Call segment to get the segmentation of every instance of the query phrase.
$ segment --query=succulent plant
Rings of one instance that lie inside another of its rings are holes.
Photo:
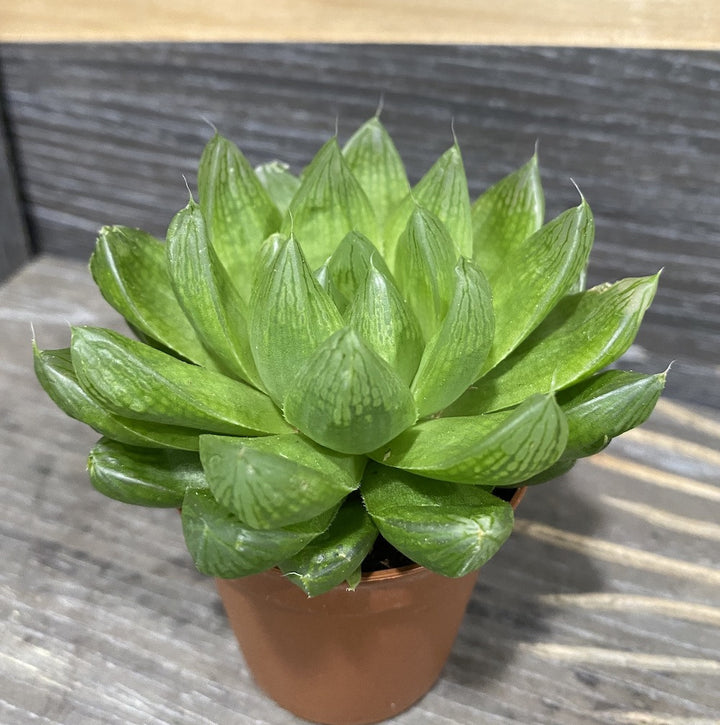
[[[659,276],[626,279],[584,290],[584,277],[594,233],[593,217],[585,199],[547,224],[536,156],[471,202],[457,140],[411,190],[400,155],[377,116],[363,125],[343,148],[331,137],[298,179],[277,161],[253,169],[235,145],[216,133],[203,152],[198,172],[199,204],[192,199],[171,221],[165,243],[138,229],[116,226],[102,228],[89,267],[105,299],[123,316],[139,340],[102,328],[74,326],[69,349],[35,351],[36,374],[49,396],[66,412],[104,435],[89,455],[89,478],[101,493],[128,503],[180,508],[186,542],[199,571],[220,577],[241,577],[277,566],[311,596],[345,582],[356,587],[366,558],[379,541],[431,570],[456,578],[477,569],[496,552],[511,532],[514,515],[501,490],[548,481],[648,417],[664,385],[665,376],[604,369],[628,348],[654,295]]]

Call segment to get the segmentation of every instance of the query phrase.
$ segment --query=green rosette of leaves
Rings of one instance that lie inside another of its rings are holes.
[[[276,566],[311,596],[345,583],[357,585],[364,561],[379,535],[415,563],[454,578],[480,568],[504,543],[514,525],[512,507],[492,491],[548,481],[648,417],[664,386],[665,376],[604,369],[627,350],[654,295],[659,275],[627,279],[585,290],[583,282],[594,234],[593,216],[586,200],[547,222],[536,156],[471,202],[458,142],[447,150],[412,189],[391,138],[376,116],[362,126],[343,148],[331,137],[298,179],[279,161],[253,169],[237,147],[218,134],[206,145],[198,168],[199,204],[192,200],[172,219],[164,242],[136,229],[116,226],[101,229],[89,268],[105,299],[126,319],[137,340],[107,329],[74,327],[69,349],[35,351],[35,368],[41,384],[61,409],[103,434],[88,458],[91,483],[102,493],[127,503],[180,508],[187,546],[200,572],[220,577],[242,577]]]

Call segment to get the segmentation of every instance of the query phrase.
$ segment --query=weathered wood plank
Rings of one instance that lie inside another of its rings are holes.
[[[720,150],[718,79],[720,59],[717,53],[563,48],[286,45],[73,44],[0,46],[5,78],[7,108],[17,136],[22,178],[40,250],[87,258],[97,227],[103,223],[135,224],[161,236],[172,214],[185,203],[184,173],[193,184],[195,164],[210,131],[205,117],[240,144],[255,163],[279,156],[299,172],[339,121],[341,140],[372,113],[384,93],[383,120],[396,139],[413,180],[451,143],[451,121],[462,145],[471,187],[475,194],[525,160],[538,140],[550,216],[577,202],[572,176],[593,206],[597,221],[597,241],[590,271],[590,283],[664,270],[658,296],[638,340],[637,363],[660,371],[674,358],[692,382],[692,401],[720,405],[716,363],[720,340],[720,197],[716,192]]]
[[[720,707],[717,676],[720,665],[720,573],[715,536],[720,508],[720,417],[716,411],[663,401],[642,432],[617,439],[604,455],[581,463],[562,479],[529,492],[518,513],[518,529],[500,553],[483,570],[451,658],[437,686],[415,708],[389,721],[398,725],[504,723],[522,722],[555,725],[634,723],[712,723]],[[67,345],[67,322],[123,327],[96,292],[83,262],[43,256],[0,289],[0,489],[4,510],[0,531],[4,565],[0,571],[0,615],[4,624],[0,652],[0,722],[17,725],[31,721],[57,725],[68,723],[289,725],[301,722],[267,700],[254,685],[233,640],[211,583],[194,571],[184,546],[176,512],[134,508],[104,498],[92,490],[84,474],[85,454],[97,436],[53,407],[33,378],[30,353],[31,321],[43,348]],[[687,521],[687,531],[670,524],[679,515]],[[657,561],[673,564],[658,571]]]
[[[397,0],[390,4],[381,0],[365,0],[361,4],[326,0],[266,0],[260,8],[244,0],[219,0],[202,7],[188,0],[156,0],[151,5],[139,0],[127,0],[123,4],[101,3],[90,6],[81,0],[66,0],[61,13],[50,0],[37,0],[33,2],[5,3],[0,9],[0,40],[9,41],[140,41],[174,40],[374,42],[414,43],[483,43],[488,44],[700,48],[720,48],[720,14],[714,0],[695,0],[692,14],[676,0],[656,0],[652,3],[628,3],[623,0],[606,0],[600,5],[579,4],[570,0],[537,0],[530,6],[521,0],[507,0],[503,4],[473,0],[447,0],[437,3]]]

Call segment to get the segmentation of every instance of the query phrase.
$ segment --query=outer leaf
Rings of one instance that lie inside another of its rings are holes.
[[[479,375],[493,339],[494,323],[491,291],[483,274],[468,259],[462,258],[455,269],[455,289],[448,313],[441,326],[426,347],[411,389],[414,395],[420,417],[427,416],[443,408],[458,398]]]
[[[90,262],[91,273],[103,296],[138,332],[190,361],[215,369],[217,365],[201,343],[174,295],[166,265],[165,245],[150,235],[140,230],[119,226],[101,228]]]
[[[276,530],[256,530],[240,522],[238,518],[219,505],[208,490],[187,490],[182,507],[182,523],[186,544],[198,570],[204,574],[225,578],[241,577],[263,571],[290,557],[327,529],[335,515],[336,507],[306,522]]]
[[[368,510],[380,532],[393,546],[417,563],[446,576],[459,577],[479,568],[494,555],[511,533],[514,519],[511,506],[483,489],[421,478],[405,472],[376,465],[366,471],[361,489]]]
[[[277,231],[281,218],[277,209],[249,163],[235,145],[216,133],[203,150],[198,171],[198,184],[202,213],[208,225],[212,244],[235,286],[244,297],[248,297],[252,281],[251,261],[258,247],[271,233]]]
[[[325,261],[348,232],[355,230],[373,239],[377,237],[377,224],[371,204],[341,153],[336,138],[332,138],[320,150],[303,174],[301,184],[291,202],[283,227],[283,232],[295,234],[301,241],[310,266],[315,269]]]
[[[411,214],[406,228],[398,242],[396,265],[396,278],[400,289],[419,322],[426,340],[431,339],[442,323],[447,313],[455,287],[455,268],[457,257],[454,246],[443,224],[431,213],[421,207],[416,207]]]
[[[310,596],[317,596],[330,590],[348,580],[360,569],[362,562],[371,549],[377,536],[377,529],[358,497],[347,500],[340,509],[329,529],[292,557],[280,563],[280,567],[287,577]]]
[[[222,433],[245,435],[286,432],[288,428],[279,412],[265,395],[242,383],[213,372],[183,362],[110,330],[90,327],[74,327],[72,331],[71,356],[81,386],[102,406],[125,417]]]
[[[574,467],[576,460],[567,458],[560,458],[555,464],[537,474],[522,482],[523,486],[530,486],[544,483],[559,477],[567,473]]]
[[[650,415],[664,387],[667,373],[647,375],[627,371],[611,370],[594,376],[559,393],[558,401],[568,420],[569,433],[567,446],[562,457],[574,459],[591,455],[603,449],[611,439],[643,423]]]
[[[416,421],[416,409],[409,390],[383,359],[369,348],[352,328],[344,328],[320,345],[294,379],[284,403],[284,412],[287,420],[306,435],[322,445],[344,453],[359,454],[375,449],[397,435]]]
[[[275,160],[256,167],[255,172],[260,182],[281,214],[285,214],[294,195],[300,185],[300,180],[289,171],[289,166],[282,162]]]
[[[177,299],[201,340],[229,372],[247,382],[260,387],[259,379],[250,348],[248,336],[246,304],[233,284],[208,239],[206,228],[199,206],[191,200],[186,207],[175,216],[169,227],[167,235],[167,260],[173,287]]]
[[[197,451],[199,447],[199,431],[193,429],[147,422],[123,417],[108,411],[93,399],[80,385],[72,365],[70,348],[40,351],[33,342],[34,365],[37,378],[48,395],[66,414],[90,426],[105,436],[129,445],[156,448],[166,447]]]
[[[511,356],[480,380],[446,412],[451,415],[464,415],[504,408],[516,404],[530,395],[564,388],[583,379],[614,361],[625,352],[634,339],[645,311],[651,303],[657,288],[658,275],[642,278],[629,278],[610,285],[601,285],[585,292],[564,298],[538,328]]]
[[[327,264],[332,281],[344,298],[349,302],[353,300],[359,289],[363,287],[368,272],[373,266],[388,279],[393,278],[384,261],[374,245],[366,237],[356,232],[352,231],[347,234],[329,259]]]
[[[494,185],[478,198],[472,208],[473,242],[473,258],[492,282],[500,273],[511,250],[519,246],[528,237],[540,229],[544,216],[544,197],[538,167],[536,153],[527,163]]]
[[[126,503],[154,507],[178,507],[182,505],[186,490],[206,488],[205,479],[197,453],[176,450],[137,448],[103,438],[91,451],[88,461],[88,472],[93,486],[106,496]]]
[[[594,221],[589,207],[583,198],[579,206],[565,212],[520,244],[510,249],[503,259],[504,264],[492,284],[496,325],[495,339],[484,368],[490,370],[520,344],[570,289],[586,265],[594,237]]]
[[[534,396],[512,411],[472,417],[435,419],[422,422],[371,454],[372,458],[386,465],[407,470],[422,476],[460,483],[487,486],[512,486],[545,469],[557,461],[565,449],[568,432],[565,417],[552,396]]]
[[[257,369],[266,388],[274,399],[279,402],[285,397],[294,376],[320,343],[343,326],[342,318],[332,300],[315,279],[295,238],[291,238],[279,245],[276,254],[265,262],[264,269],[259,270],[257,283],[254,289],[251,304],[250,338]]]
[[[447,230],[455,245],[454,258],[460,255],[471,257],[473,248],[472,233],[471,208],[465,172],[458,143],[454,143],[436,162],[398,207],[389,218],[385,231],[386,242],[384,252],[386,260],[393,270],[397,270],[400,262],[396,261],[394,252],[396,241],[406,226],[415,206],[420,205],[440,220]]]
[[[378,221],[382,224],[390,211],[394,207],[409,193],[410,189],[404,165],[392,140],[377,116],[362,125],[348,141],[343,150],[343,154],[350,168],[368,197],[374,209]]]
[[[398,375],[403,382],[409,385],[413,379],[423,352],[422,332],[411,310],[407,307],[394,283],[374,266],[369,269],[364,283],[358,292],[347,315],[348,323],[360,334],[363,339]]]
[[[202,436],[200,448],[201,458],[211,491],[219,503],[234,513],[247,524],[257,529],[272,529],[303,521],[328,509],[359,486],[360,472],[353,469],[353,462],[346,457],[325,449],[297,434],[284,435],[253,438]]]

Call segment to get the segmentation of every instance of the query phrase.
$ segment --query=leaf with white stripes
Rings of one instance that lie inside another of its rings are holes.
[[[368,511],[383,537],[397,549],[415,562],[435,572],[452,577],[459,577],[478,569],[495,554],[511,533],[514,519],[511,505],[481,488],[422,478],[410,473],[377,465],[369,466],[364,476],[361,491]]]
[[[568,434],[565,417],[552,396],[537,396],[530,398],[515,409],[479,416],[431,419],[420,423],[370,454],[373,459],[387,466],[403,469],[422,476],[460,483],[484,486],[511,486],[519,483],[552,465],[562,454],[565,449]]]

